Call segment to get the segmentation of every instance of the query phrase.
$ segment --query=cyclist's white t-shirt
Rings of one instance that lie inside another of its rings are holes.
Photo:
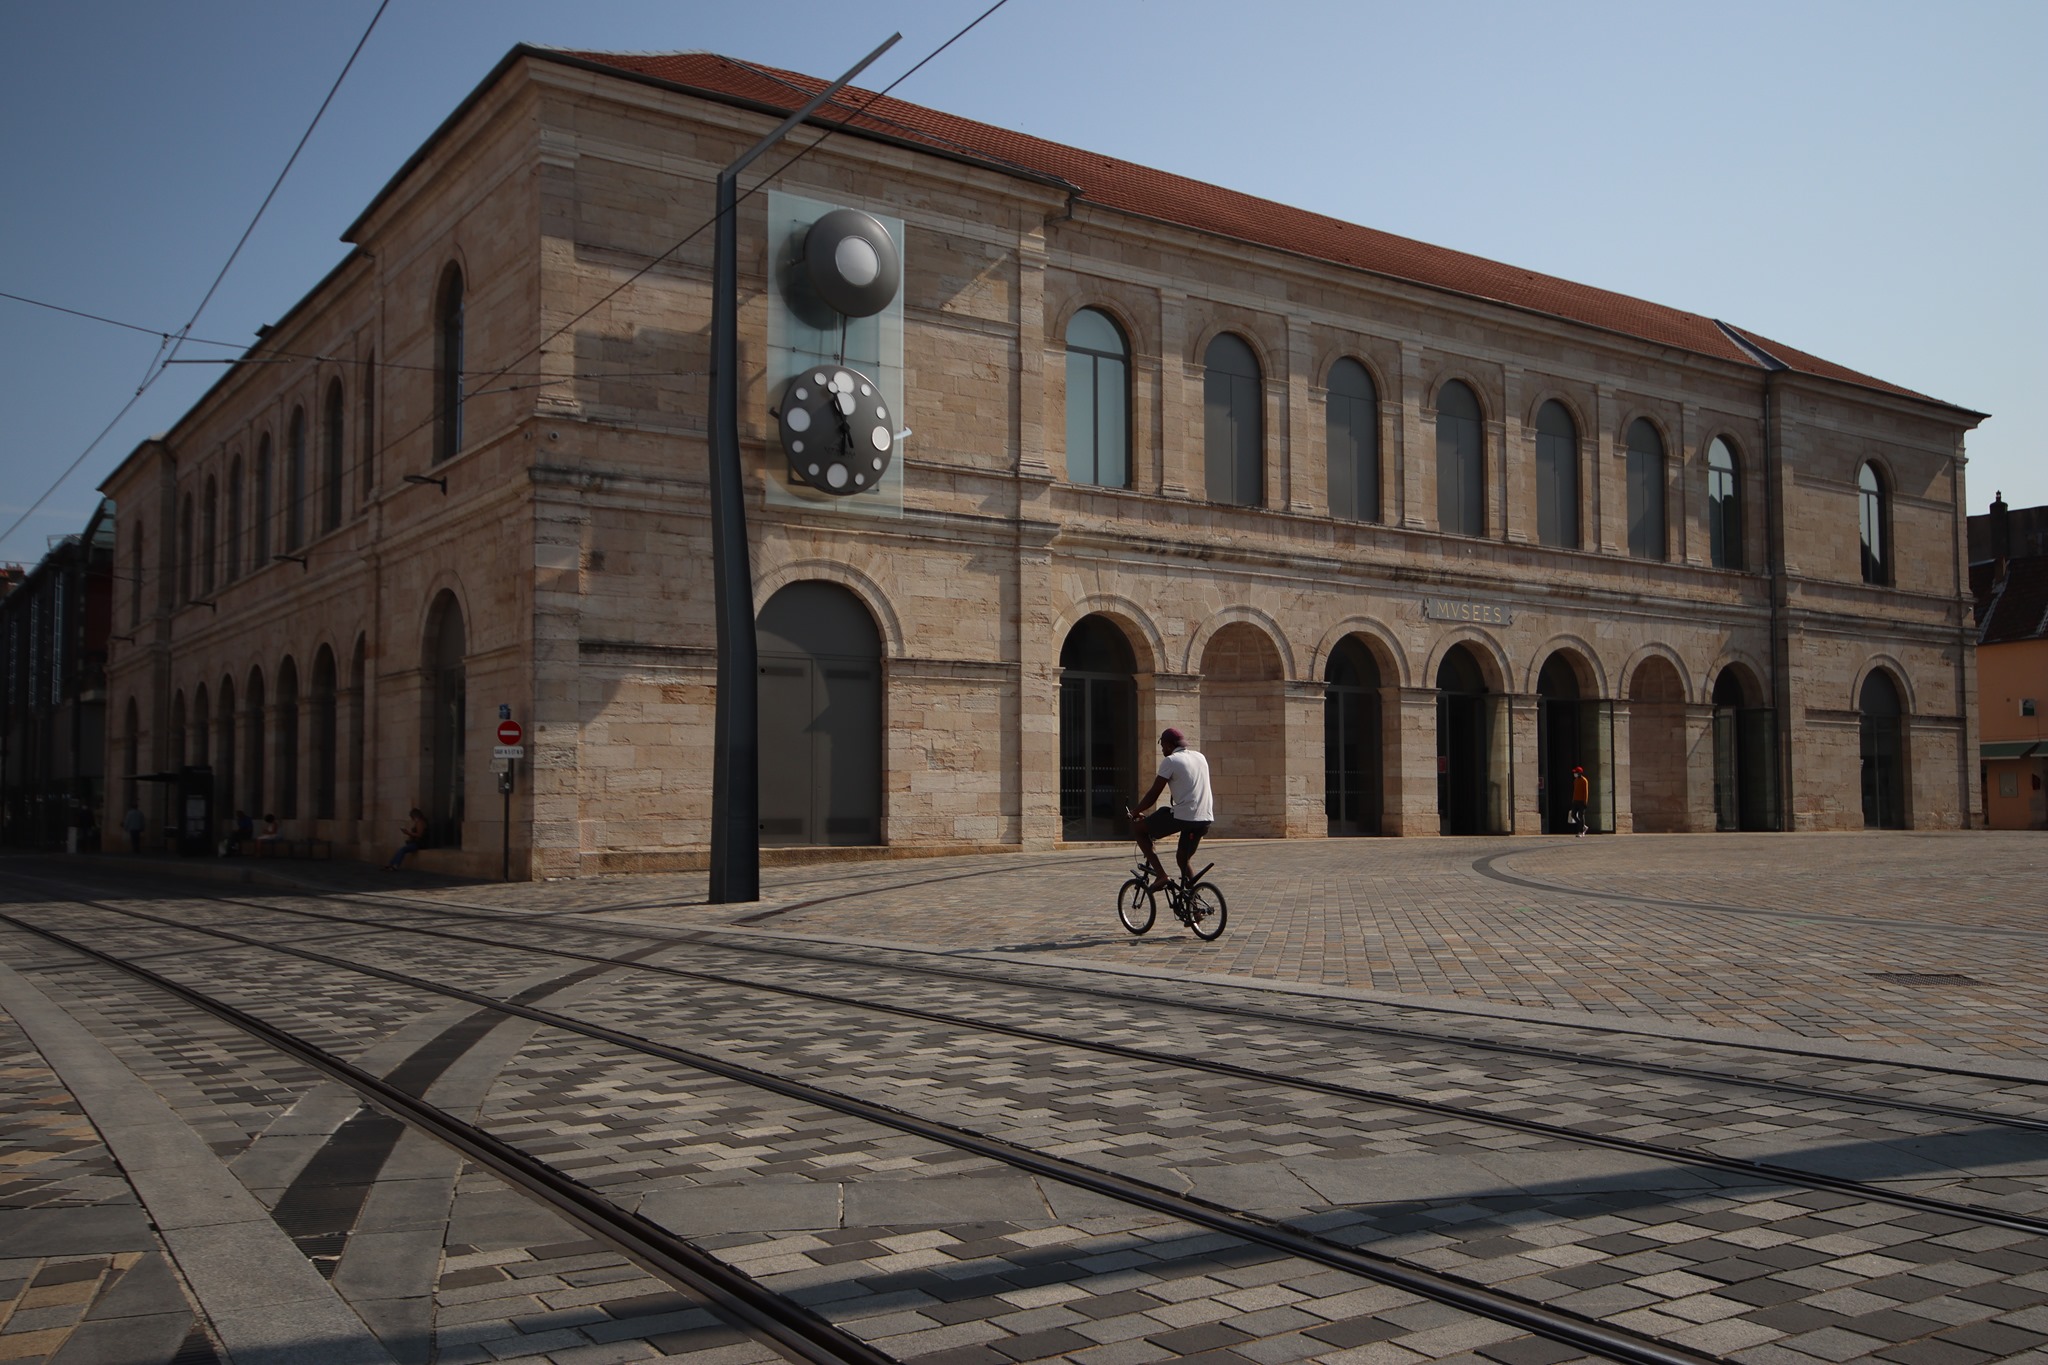
[[[1176,817],[1184,821],[1212,822],[1214,817],[1209,768],[1205,758],[1200,752],[1184,748],[1163,757],[1155,775],[1167,781],[1171,810]]]

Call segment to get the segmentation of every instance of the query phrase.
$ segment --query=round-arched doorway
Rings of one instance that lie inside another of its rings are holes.
[[[1076,624],[1063,644],[1060,659],[1060,753],[1062,838],[1069,841],[1122,840],[1130,835],[1121,813],[1140,788],[1137,759],[1135,662],[1132,649],[1122,631],[1106,617],[1092,614]]]
[[[881,843],[882,725],[881,645],[879,633],[864,604],[845,587],[807,580],[783,587],[762,608],[757,623],[759,786],[759,837],[763,846],[870,845]]]

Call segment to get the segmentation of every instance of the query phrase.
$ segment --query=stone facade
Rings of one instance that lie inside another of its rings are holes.
[[[902,509],[770,495],[782,473],[764,354],[774,296],[764,195],[740,204],[741,415],[756,609],[793,583],[834,583],[862,606],[879,642],[880,766],[875,844],[900,852],[1050,845],[1076,833],[1073,764],[1063,758],[1063,646],[1089,617],[1112,622],[1131,653],[1115,780],[1134,793],[1150,775],[1145,736],[1174,723],[1212,758],[1222,834],[1318,838],[1329,832],[1330,668],[1350,640],[1376,672],[1362,716],[1379,832],[1536,831],[1564,736],[1595,772],[1602,829],[1710,830],[1730,821],[1736,707],[1758,718],[1744,822],[1812,830],[1864,825],[1864,680],[1880,671],[1900,694],[1904,822],[1921,829],[1979,824],[1963,533],[1963,437],[1980,416],[1788,353],[1715,354],[1103,205],[1025,167],[873,130],[840,132],[779,175],[778,188],[900,219],[904,228]],[[348,231],[355,252],[251,349],[239,364],[165,438],[142,445],[103,485],[119,507],[121,567],[142,544],[140,582],[118,592],[110,693],[146,765],[213,762],[229,800],[366,859],[386,853],[409,806],[425,804],[446,835],[427,861],[476,873],[553,876],[700,865],[707,849],[716,662],[706,473],[713,178],[780,118],[753,103],[612,64],[523,49],[512,54]],[[1079,483],[1068,475],[1066,327],[1084,307],[1112,319],[1129,342],[1128,487]],[[1213,501],[1205,483],[1205,355],[1224,331],[1249,345],[1261,369],[1259,505]],[[1380,520],[1333,517],[1325,419],[1332,366],[1351,358],[1376,388]],[[1438,404],[1453,379],[1479,399],[1484,531],[1460,536],[1438,529]],[[1537,527],[1536,421],[1554,400],[1576,426],[1576,538],[1545,545]],[[1662,441],[1665,553],[1630,556],[1628,434],[1640,419]],[[1735,451],[1743,568],[1713,567],[1707,450]],[[1859,562],[1859,475],[1881,474],[1889,582],[1868,584]],[[497,796],[489,747],[501,704],[526,730],[510,803]],[[459,438],[445,448],[451,267],[461,277]],[[298,538],[286,534],[295,410],[308,434]],[[257,466],[267,441],[274,467],[268,549],[259,543]],[[1452,654],[1484,690],[1465,712],[1441,690]]]

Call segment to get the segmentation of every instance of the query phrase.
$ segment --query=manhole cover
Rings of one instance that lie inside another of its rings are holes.
[[[1963,974],[1928,972],[1879,972],[1872,975],[1877,979],[1899,984],[1933,986],[1956,985],[1973,986],[1983,984],[1975,978]]]

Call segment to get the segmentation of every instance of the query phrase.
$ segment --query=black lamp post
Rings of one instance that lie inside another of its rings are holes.
[[[710,903],[752,902],[759,899],[758,678],[751,570],[744,511],[743,472],[738,434],[736,181],[741,172],[898,41],[901,33],[893,35],[721,172],[717,180],[712,351],[712,400],[709,460],[718,664],[714,740],[709,899]]]

